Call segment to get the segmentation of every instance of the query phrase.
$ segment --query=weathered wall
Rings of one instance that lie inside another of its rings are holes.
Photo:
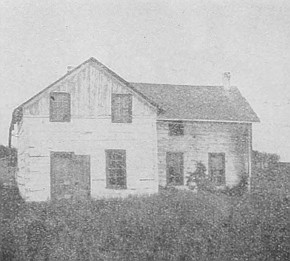
[[[24,115],[27,116],[47,118],[49,114],[49,93],[54,91],[57,92],[66,92],[70,93],[72,102],[71,113],[74,118],[96,118],[109,117],[111,114],[111,93],[130,93],[129,89],[127,88],[116,79],[93,63],[85,65],[78,70],[71,74],[61,81],[42,93],[39,97],[27,104],[24,109]],[[153,108],[136,95],[133,107],[135,117],[152,116],[153,112]]]
[[[230,186],[236,184],[239,180],[239,175],[243,173],[248,173],[249,147],[249,128],[251,128],[250,124],[227,123],[193,122],[185,122],[184,136],[169,136],[168,122],[162,121],[158,121],[157,125],[158,141],[158,161],[159,179],[160,185],[165,186],[166,184],[166,152],[184,152],[184,175],[187,176],[189,172],[193,172],[195,169],[197,161],[201,161],[208,168],[208,153],[225,153],[226,179],[226,184]],[[186,177],[183,182],[186,182]]]
[[[43,92],[41,96],[24,108],[23,120],[27,136],[20,136],[18,144],[25,156],[19,166],[19,177],[25,176],[25,199],[36,201],[50,199],[50,151],[62,151],[73,152],[79,155],[90,155],[91,167],[91,197],[124,196],[130,194],[150,193],[157,192],[158,188],[157,163],[157,157],[156,110],[133,93],[133,114],[132,123],[111,123],[111,93],[132,93],[132,92],[115,79],[99,68],[92,64],[88,64],[75,73],[70,75],[64,80],[55,85],[51,90]],[[127,190],[106,189],[106,170],[105,149],[126,149],[127,171]],[[52,90],[69,92],[71,96],[71,122],[49,122],[49,94]]]
[[[26,124],[23,120],[14,125],[14,129],[12,133],[12,146],[16,148],[17,148],[17,169],[15,177],[17,183],[19,188],[20,194],[24,197],[25,197],[27,190],[26,186],[25,185],[26,183],[27,173],[29,170],[28,152],[29,146],[29,130],[26,126]]]

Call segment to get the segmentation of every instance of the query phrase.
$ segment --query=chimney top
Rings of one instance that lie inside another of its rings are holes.
[[[231,86],[230,81],[231,76],[230,72],[224,72],[222,76],[223,86],[225,89],[225,90],[229,90]]]

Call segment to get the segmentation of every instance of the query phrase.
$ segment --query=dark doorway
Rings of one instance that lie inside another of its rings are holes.
[[[56,199],[62,199],[85,198],[90,195],[90,155],[76,155],[72,152],[51,152],[51,198],[55,200]]]
[[[179,152],[167,152],[166,156],[167,174],[167,185],[184,185],[184,170],[183,153]]]

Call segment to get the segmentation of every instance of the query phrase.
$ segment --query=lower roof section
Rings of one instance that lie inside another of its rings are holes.
[[[221,86],[196,86],[182,85],[160,84],[136,83],[129,83],[137,90],[152,100],[161,107],[162,111],[160,113],[158,118],[161,120],[182,120],[205,121],[232,122],[260,122],[258,117],[249,104],[236,87],[232,87],[228,90]]]

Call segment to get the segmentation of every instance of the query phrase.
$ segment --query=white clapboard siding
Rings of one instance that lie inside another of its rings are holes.
[[[225,153],[226,179],[226,184],[230,186],[235,185],[239,180],[239,176],[244,173],[248,173],[249,147],[250,146],[248,133],[251,126],[250,124],[218,123],[194,122],[185,122],[184,136],[169,136],[168,122],[163,121],[157,123],[158,131],[158,161],[159,179],[160,185],[166,186],[166,152],[170,151],[175,152],[184,152],[184,175],[188,176],[190,172],[194,172],[197,162],[200,161],[205,165],[208,171],[208,153]]]

